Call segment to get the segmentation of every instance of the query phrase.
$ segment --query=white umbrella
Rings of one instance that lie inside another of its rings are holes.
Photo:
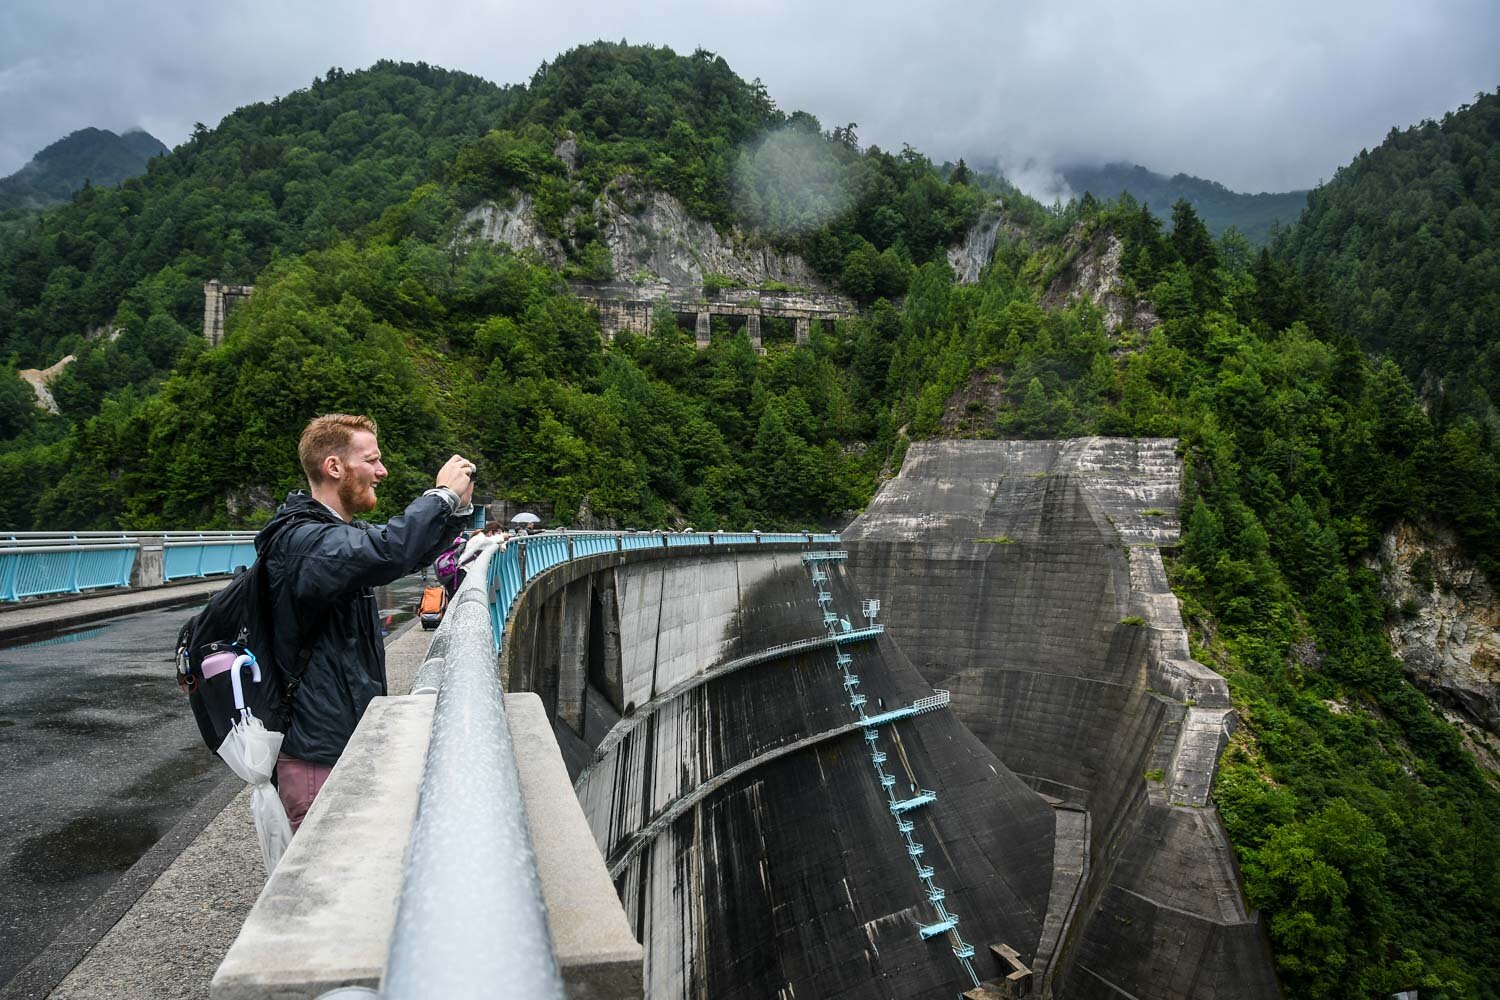
[[[267,874],[272,873],[291,839],[292,831],[283,805],[271,781],[283,739],[282,733],[267,730],[244,703],[240,668],[250,666],[253,681],[260,682],[260,668],[253,655],[246,653],[237,657],[231,671],[231,676],[238,718],[217,751],[236,774],[252,786],[251,810]]]
[[[527,512],[522,512],[512,517],[510,523],[515,524],[535,524],[541,522],[539,516],[533,513]]]

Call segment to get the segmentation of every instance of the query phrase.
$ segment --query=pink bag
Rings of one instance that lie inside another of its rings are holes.
[[[440,582],[447,588],[450,593],[456,589],[459,581],[459,568],[461,555],[467,543],[466,537],[460,534],[448,549],[444,550],[436,559],[434,563],[435,572]]]

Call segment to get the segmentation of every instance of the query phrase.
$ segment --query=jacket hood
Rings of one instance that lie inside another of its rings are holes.
[[[258,533],[254,543],[257,554],[261,554],[279,532],[294,521],[316,520],[334,524],[344,523],[332,511],[306,491],[298,490],[288,494],[284,502],[273,517]]]

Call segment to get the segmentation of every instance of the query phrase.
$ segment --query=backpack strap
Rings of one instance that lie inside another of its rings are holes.
[[[312,648],[306,637],[320,633],[333,615],[330,607],[318,620],[313,629],[304,629],[297,648],[295,673],[285,669],[281,672],[283,676],[282,703],[289,715],[295,694],[303,679],[312,655]],[[313,523],[318,518],[293,516],[285,519],[267,540],[261,558],[268,557],[272,548],[291,527],[300,522]],[[269,608],[275,608],[270,591],[271,582],[268,574],[262,574],[262,584],[266,589],[262,606]]]

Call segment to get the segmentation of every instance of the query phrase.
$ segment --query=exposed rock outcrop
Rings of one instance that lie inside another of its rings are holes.
[[[566,255],[560,241],[546,234],[535,222],[532,197],[528,194],[520,193],[509,207],[492,202],[487,202],[475,207],[465,216],[464,226],[486,241],[505,244],[516,250],[535,250],[550,267],[559,268],[566,262]]]
[[[716,274],[753,287],[773,281],[800,288],[822,289],[824,284],[800,257],[751,242],[736,230],[724,237],[711,223],[695,218],[674,196],[623,180],[615,184],[611,194],[595,203],[595,214],[617,276],[627,278],[649,273],[676,285],[701,284],[706,275]]]
[[[1381,571],[1383,592],[1396,611],[1386,631],[1411,680],[1445,708],[1457,712],[1491,734],[1500,734],[1500,601],[1488,580],[1460,551],[1455,538],[1447,530],[1403,524],[1384,535],[1375,568]]]
[[[1088,233],[1080,224],[1064,240],[1063,251],[1069,261],[1044,292],[1041,303],[1044,308],[1055,309],[1085,298],[1103,311],[1103,323],[1109,332],[1117,335],[1127,331],[1144,335],[1160,322],[1149,304],[1124,294],[1121,272],[1121,263],[1124,247],[1122,240],[1112,232]]]
[[[666,284],[674,287],[702,285],[706,276],[717,275],[752,288],[774,282],[801,289],[824,291],[826,286],[807,263],[795,254],[781,252],[736,230],[723,234],[710,223],[695,217],[674,196],[645,186],[628,177],[620,177],[592,204],[593,223],[609,253],[615,280],[643,284]],[[464,222],[474,225],[480,237],[521,249],[535,249],[550,266],[561,268],[567,259],[562,240],[544,232],[535,220],[531,197],[523,192],[509,208],[487,202],[470,211]]]
[[[37,397],[36,405],[54,415],[61,411],[50,391],[49,387],[75,359],[75,355],[67,355],[51,366],[45,369],[23,369],[18,372],[20,377],[31,385]]]
[[[998,367],[979,369],[971,373],[962,386],[955,391],[946,404],[942,420],[943,437],[979,437],[985,431],[993,428],[1000,413],[1004,408],[1007,383],[1003,370]]]
[[[986,210],[966,234],[962,242],[948,249],[947,258],[958,284],[972,284],[977,282],[981,274],[993,259],[996,246],[1001,239],[1021,239],[1024,235],[1023,229],[1006,219],[997,204]]]
[[[971,284],[977,282],[980,275],[992,259],[999,228],[999,219],[986,213],[966,234],[963,242],[948,249],[947,256],[958,284]]]
[[[566,132],[552,152],[563,164],[569,176],[573,175],[576,170],[578,153],[578,148],[575,135],[571,132]]]

